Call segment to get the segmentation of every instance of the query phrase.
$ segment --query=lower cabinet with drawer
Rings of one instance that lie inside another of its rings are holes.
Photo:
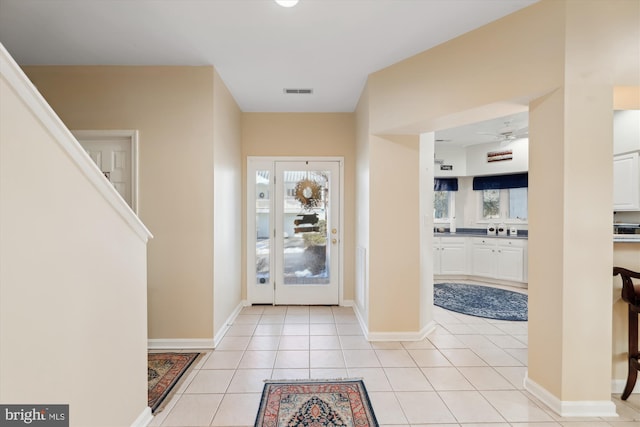
[[[525,254],[526,240],[520,239],[496,238],[472,238],[471,251],[472,275],[481,277],[485,277],[508,281],[522,282],[525,281]]]

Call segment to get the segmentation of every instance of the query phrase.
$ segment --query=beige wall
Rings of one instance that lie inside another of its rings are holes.
[[[563,14],[564,2],[552,0],[526,8],[508,16],[371,75],[369,79],[369,88],[371,123],[371,133],[377,134],[392,133],[418,133],[463,124],[468,120],[479,121],[485,118],[493,118],[494,110],[475,111],[487,105],[512,102],[521,104],[514,107],[514,111],[521,111],[523,103],[561,84],[563,76]],[[460,114],[473,109],[475,114]],[[499,112],[503,115],[508,114],[508,109]]]
[[[327,157],[338,156],[344,157],[344,219],[343,224],[344,240],[344,271],[343,298],[351,301],[354,297],[355,224],[354,220],[355,202],[355,116],[351,113],[244,113],[242,117],[242,154],[246,177],[246,156],[293,156],[323,156]],[[243,267],[243,295],[246,299],[246,273]]]
[[[640,109],[640,86],[615,86],[614,89],[614,110],[634,109],[636,110]]]
[[[373,334],[418,332],[421,328],[420,273],[420,224],[419,137],[411,135],[382,138],[373,137],[369,149],[370,184],[371,188],[369,199],[372,208],[369,212],[370,231],[369,236],[369,332]]]
[[[549,206],[558,206],[557,212],[563,212],[565,192],[564,186],[557,184],[563,171],[564,151],[559,147],[551,157],[545,150],[535,150],[530,145],[529,160],[529,236],[528,241],[529,263],[528,275],[529,285],[529,349],[537,350],[535,356],[540,366],[548,366],[536,372],[536,380],[557,393],[561,390],[561,378],[562,366],[557,359],[562,356],[563,328],[563,314],[564,294],[563,286],[564,242],[556,236],[562,236],[564,222],[562,218],[549,217],[554,213],[545,208]],[[540,140],[561,141],[563,127],[562,112],[563,104],[561,91],[556,91],[532,103],[529,110],[530,132],[530,141]],[[544,268],[534,260],[547,252],[553,255],[544,258]],[[539,325],[558,325],[554,328],[537,326]],[[554,284],[550,286],[539,286],[546,283]],[[549,188],[556,188],[550,193]]]
[[[216,71],[214,82],[214,109],[213,113],[214,129],[214,149],[213,153],[214,181],[214,287],[214,336],[218,339],[228,319],[241,302],[242,284],[240,272],[242,260],[242,214],[242,198],[243,190],[241,144],[241,111]]]
[[[4,77],[0,77],[0,391],[0,401],[4,404],[70,404],[70,426],[86,427],[131,426],[147,407],[146,243],[102,195],[50,133],[8,86]],[[96,169],[94,180],[103,179]]]
[[[70,129],[139,129],[139,215],[155,236],[148,248],[149,338],[213,338],[213,286],[214,130],[214,71],[212,67],[44,67],[25,67],[26,73]]]
[[[611,283],[611,205],[612,165],[602,160],[610,157],[612,149],[611,120],[613,85],[638,85],[640,74],[638,52],[640,2],[624,0],[612,1],[544,0],[536,4],[463,36],[371,75],[368,84],[366,109],[360,102],[358,116],[368,114],[369,133],[369,149],[384,141],[384,134],[395,133],[417,134],[468,122],[465,112],[472,112],[474,121],[504,115],[510,103],[514,112],[531,101],[530,166],[530,245],[529,255],[530,323],[529,378],[560,401],[609,401],[610,365],[611,310],[602,283]],[[355,214],[373,219],[374,213],[392,203],[391,197],[370,198],[369,204]],[[395,168],[384,173],[404,173],[405,164],[377,164],[372,159],[367,166],[371,178],[379,173],[372,168]],[[387,232],[372,226],[369,231],[370,251],[378,237]],[[384,311],[373,312],[369,316],[371,324],[389,317]],[[379,181],[370,194],[390,194]],[[408,247],[413,247],[413,236],[405,238]],[[389,264],[379,268],[393,270],[395,266]],[[557,209],[547,209],[551,199]],[[394,247],[403,245],[399,239]]]

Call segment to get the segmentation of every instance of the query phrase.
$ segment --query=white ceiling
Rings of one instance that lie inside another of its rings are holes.
[[[489,143],[509,143],[511,136],[513,139],[528,138],[528,112],[526,111],[510,115],[454,128],[442,130],[435,132],[436,144],[436,148],[440,146],[451,145],[462,147],[466,147],[470,145]]]
[[[294,8],[282,8],[270,0],[0,0],[0,41],[21,65],[214,65],[243,111],[248,112],[352,112],[369,74],[493,21],[533,3],[538,0],[301,0]],[[313,88],[312,95],[284,95],[283,88]]]

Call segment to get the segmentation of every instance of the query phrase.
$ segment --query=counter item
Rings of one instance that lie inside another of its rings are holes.
[[[487,225],[487,234],[490,235],[495,235],[496,233],[496,228],[495,224],[491,223]]]
[[[497,234],[500,236],[506,236],[507,234],[507,228],[505,224],[502,223],[498,225],[497,230]]]

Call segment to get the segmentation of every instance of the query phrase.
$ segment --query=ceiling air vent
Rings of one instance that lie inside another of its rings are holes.
[[[284,91],[285,94],[313,94],[313,89],[306,88],[302,89],[289,88],[285,88]]]

